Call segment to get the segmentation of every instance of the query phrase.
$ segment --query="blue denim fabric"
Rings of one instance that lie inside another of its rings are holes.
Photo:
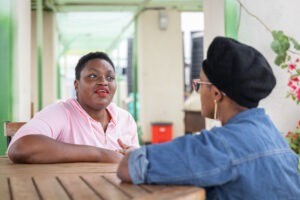
[[[145,146],[131,153],[129,159],[129,172],[132,179],[135,184],[145,183],[154,184],[193,185],[205,188],[207,193],[207,199],[234,199],[253,200],[257,199],[262,200],[300,200],[300,175],[298,172],[298,157],[290,148],[286,141],[262,109],[255,108],[240,113],[232,118],[227,124],[222,127],[216,127],[208,131],[204,130],[198,135],[189,135],[177,138],[170,142],[159,144]]]

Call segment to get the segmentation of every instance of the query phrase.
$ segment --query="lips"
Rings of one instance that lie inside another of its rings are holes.
[[[106,96],[110,93],[108,89],[104,87],[100,87],[96,89],[95,92],[97,95],[102,96]]]

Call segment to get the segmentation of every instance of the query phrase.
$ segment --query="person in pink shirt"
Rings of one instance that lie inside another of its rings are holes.
[[[139,147],[137,132],[137,127],[134,119],[128,112],[115,105],[112,101],[117,87],[115,79],[115,69],[111,60],[105,53],[99,52],[93,52],[84,56],[79,60],[75,69],[76,78],[74,82],[76,93],[76,98],[71,98],[66,101],[53,104],[46,107],[34,116],[30,121],[20,128],[13,138],[8,148],[7,155],[14,163],[50,163],[73,162],[119,162],[123,156],[120,152],[130,146]]]

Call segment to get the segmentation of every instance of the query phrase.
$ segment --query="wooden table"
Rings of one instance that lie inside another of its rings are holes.
[[[116,174],[117,164],[91,163],[74,163],[52,164],[14,164],[6,157],[0,157],[0,200],[33,200],[37,199],[42,200],[62,200],[66,199],[71,200],[91,200],[95,199],[120,200],[134,199],[149,200],[169,199],[174,200],[196,199],[205,200],[205,189],[189,186],[174,186],[152,185],[135,185],[127,183],[123,183],[117,178]]]

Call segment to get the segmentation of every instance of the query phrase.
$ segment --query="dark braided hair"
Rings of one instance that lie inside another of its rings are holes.
[[[114,64],[113,63],[106,53],[100,52],[91,52],[81,57],[78,62],[75,68],[75,74],[76,80],[79,80],[80,78],[80,74],[85,65],[89,60],[96,59],[102,59],[110,63],[114,70],[115,70]]]

